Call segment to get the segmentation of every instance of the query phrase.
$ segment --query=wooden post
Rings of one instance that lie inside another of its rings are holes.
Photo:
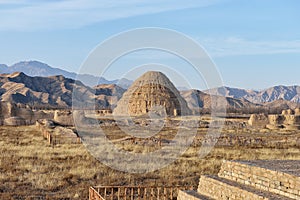
[[[118,200],[120,200],[120,187],[118,187]]]
[[[154,194],[154,188],[151,188],[151,200],[153,200]]]
[[[164,195],[164,200],[168,200],[166,199],[167,195],[167,190],[168,189],[164,188],[164,193],[163,197]]]
[[[140,192],[140,188],[141,189],[139,185],[138,190],[138,200],[140,200],[140,194],[141,196]]]
[[[145,186],[144,190],[144,194],[143,199],[147,199],[147,188]]]
[[[124,192],[124,200],[127,200],[127,187],[125,187]]]
[[[93,200],[92,193],[92,188],[90,186],[89,191],[89,200]]]
[[[114,188],[112,186],[111,193],[111,200],[113,200],[114,194]]]
[[[134,200],[134,188],[131,188],[131,200]]]
[[[48,142],[51,146],[52,139],[51,135],[48,131],[47,134],[48,138]]]

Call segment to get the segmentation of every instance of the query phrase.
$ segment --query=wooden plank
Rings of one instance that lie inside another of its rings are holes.
[[[138,188],[138,200],[140,200],[140,194],[141,196],[140,192],[141,188],[139,186]]]
[[[124,188],[124,200],[127,200],[127,188]]]
[[[162,199],[167,200],[167,188],[164,188],[164,192],[163,196],[164,198]]]
[[[147,187],[145,187],[144,190],[144,194],[143,199],[147,199]]]
[[[154,196],[154,188],[151,188],[151,200],[153,200]]]
[[[92,188],[90,186],[89,191],[89,200],[93,200],[92,194],[93,194]]]

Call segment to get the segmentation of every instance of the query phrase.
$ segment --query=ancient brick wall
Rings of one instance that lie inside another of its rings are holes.
[[[268,191],[277,194],[296,199],[300,199],[300,178],[296,176],[278,171],[263,168],[249,165],[238,162],[224,161],[224,162],[220,171],[219,176],[228,179],[247,185],[249,185],[261,190]]]

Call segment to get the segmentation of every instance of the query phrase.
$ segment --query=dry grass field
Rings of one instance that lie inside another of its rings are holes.
[[[10,127],[0,126],[0,151],[1,155],[0,164],[0,199],[88,199],[88,186],[101,185],[189,185],[196,187],[200,174],[216,174],[219,170],[222,159],[247,159],[251,160],[256,159],[300,159],[300,151],[299,147],[293,144],[274,148],[274,146],[256,147],[250,146],[246,147],[240,146],[217,147],[204,159],[199,159],[197,154],[199,146],[192,147],[174,163],[165,168],[158,171],[145,174],[129,174],[113,170],[99,162],[89,154],[83,145],[73,144],[60,144],[53,147],[48,144],[34,126]],[[143,146],[134,144],[121,144],[123,148],[129,151],[143,152]],[[299,138],[299,133],[282,133],[292,137]],[[113,139],[118,130],[110,130],[111,135],[108,137]],[[272,133],[259,133],[262,134],[267,134],[268,140],[272,140]],[[274,134],[274,137],[278,137],[278,134]],[[167,129],[163,135],[169,131]],[[200,135],[204,133],[199,131]]]

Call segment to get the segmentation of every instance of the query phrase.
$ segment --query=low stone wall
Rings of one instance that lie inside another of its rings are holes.
[[[215,199],[243,199],[262,199],[266,200],[269,198],[265,198],[261,195],[254,193],[250,192],[239,187],[234,187],[236,186],[226,184],[225,182],[219,181],[208,176],[201,176],[200,182],[199,184],[198,193],[200,193],[211,197]]]
[[[50,145],[63,144],[80,144],[81,142],[81,138],[76,135],[72,130],[64,127],[57,127],[53,126],[53,127],[49,127],[49,123],[48,120],[38,120],[40,121],[36,121],[36,126],[37,130],[39,130],[44,138],[47,139],[47,140]],[[52,126],[54,124],[50,125]]]
[[[237,146],[246,147],[257,148],[262,147],[266,147],[279,148],[286,147],[284,148],[293,147],[300,147],[300,138],[298,134],[296,135],[293,134],[289,135],[273,135],[271,140],[268,135],[264,135],[260,134],[260,135],[255,134],[249,135],[251,134],[242,134],[238,135],[234,134],[222,134],[218,139],[218,140],[215,146],[218,147],[239,147]],[[205,136],[199,136],[195,138],[193,144],[196,147],[200,147],[204,142],[204,144],[208,143],[208,144],[212,143],[215,139],[214,137],[211,137],[207,135]]]
[[[211,198],[206,197],[197,193],[198,192],[192,191],[184,191],[180,190],[178,193],[178,195],[177,200],[211,200]]]
[[[219,173],[219,177],[222,177],[243,184],[252,186],[258,189],[270,192],[291,198],[296,199],[300,199],[300,181],[299,177],[289,174],[278,171],[275,171],[255,166],[252,166],[238,162],[224,161],[221,169]]]

